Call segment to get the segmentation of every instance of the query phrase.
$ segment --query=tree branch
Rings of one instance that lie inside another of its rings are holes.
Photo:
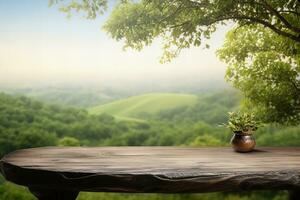
[[[181,3],[176,9],[174,12],[160,20],[158,23],[160,23],[170,18],[175,16],[180,10],[182,7],[184,3]]]
[[[300,37],[299,35],[297,36],[293,34],[286,32],[276,28],[275,26],[263,20],[257,18],[251,17],[241,16],[239,17],[235,17],[235,19],[244,19],[259,23],[260,24],[261,24],[266,27],[270,28],[272,30],[276,33],[283,36],[287,37],[297,42],[300,42]]]
[[[300,13],[296,12],[297,11],[284,10],[280,10],[277,12],[282,13],[290,13],[295,15],[300,16]]]
[[[264,3],[261,5],[264,5],[264,7],[275,15],[285,26],[293,31],[298,32],[296,33],[300,33],[300,28],[292,26],[280,13],[264,0],[260,0]]]
[[[250,22],[254,22],[262,25],[269,28],[279,35],[289,38],[292,40],[297,42],[300,43],[300,35],[298,36],[295,35],[281,30],[277,28],[273,25],[261,19],[253,17],[247,16],[234,15],[230,16],[227,16],[223,17],[223,16],[216,17],[216,19],[212,20],[206,20],[206,21],[202,19],[200,23],[200,25],[208,26],[221,21],[232,20],[249,20]]]

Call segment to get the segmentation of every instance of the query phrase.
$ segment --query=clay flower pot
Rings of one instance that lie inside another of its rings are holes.
[[[238,152],[249,152],[253,151],[254,148],[256,144],[255,140],[252,134],[253,133],[243,132],[235,132],[231,140],[231,143],[234,150]]]

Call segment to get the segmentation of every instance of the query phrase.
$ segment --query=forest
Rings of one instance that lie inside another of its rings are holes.
[[[227,112],[238,109],[242,98],[241,94],[234,90],[221,91],[197,94],[197,100],[194,104],[166,109],[162,109],[155,114],[139,113],[135,115],[141,120],[124,120],[115,118],[108,114],[91,114],[85,109],[62,105],[45,103],[25,96],[0,93],[0,153],[1,157],[7,153],[18,149],[43,146],[137,146],[147,145],[154,146],[160,145],[165,146],[228,146],[231,135],[230,131],[219,125],[227,121]],[[79,199],[142,199],[159,199],[163,198],[172,199],[207,199],[212,198],[237,199],[241,197],[245,199],[268,199],[283,199],[288,195],[284,192],[272,192],[265,191],[253,193],[204,194],[186,195],[136,195],[114,194],[102,194],[82,193]],[[300,146],[299,127],[285,127],[272,124],[267,124],[256,132],[257,146]],[[0,178],[0,199],[11,200],[15,199],[28,200],[34,198],[25,189],[7,182]]]

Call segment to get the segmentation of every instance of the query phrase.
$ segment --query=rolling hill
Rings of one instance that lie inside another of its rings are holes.
[[[135,120],[139,118],[139,116],[144,115],[154,114],[159,112],[163,110],[173,109],[174,108],[181,107],[190,106],[194,105],[197,101],[198,97],[195,95],[186,94],[168,93],[152,93],[143,95],[130,97],[125,99],[118,100],[113,102],[98,106],[90,108],[89,111],[92,114],[104,114],[104,113],[112,115],[120,119],[124,119]]]

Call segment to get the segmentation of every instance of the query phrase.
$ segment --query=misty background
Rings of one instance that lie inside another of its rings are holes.
[[[13,1],[0,1],[0,87],[7,88],[76,87],[74,88],[88,87],[129,90],[130,91],[156,92],[163,91],[187,92],[197,90],[219,89],[227,87],[224,78],[226,66],[216,58],[215,52],[222,44],[226,33],[233,25],[229,25],[219,28],[210,41],[210,49],[196,48],[185,50],[179,56],[170,63],[160,64],[159,60],[162,53],[160,40],[155,41],[153,45],[139,52],[131,50],[122,50],[123,43],[111,39],[101,28],[108,16],[107,15],[99,17],[95,20],[88,20],[79,14],[67,18],[65,14],[60,12],[57,7],[49,7],[47,1],[22,0],[24,1],[11,0]]]

